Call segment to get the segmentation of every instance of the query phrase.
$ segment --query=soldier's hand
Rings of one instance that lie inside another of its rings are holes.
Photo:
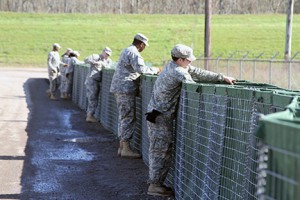
[[[151,68],[155,75],[158,75],[160,72],[160,68],[156,67],[151,67]]]
[[[236,79],[232,77],[224,76],[224,82],[225,82],[232,85],[233,84],[236,82]]]
[[[146,114],[146,120],[152,123],[155,123],[156,121],[156,117],[161,114],[159,111],[155,110],[151,111],[153,112],[147,113]]]

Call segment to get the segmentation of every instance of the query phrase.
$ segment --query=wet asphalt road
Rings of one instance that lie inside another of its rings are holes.
[[[49,199],[68,200],[110,200],[161,199],[151,197],[146,194],[147,188],[147,167],[142,160],[121,159],[116,155],[118,142],[114,136],[102,127],[100,123],[85,123],[85,113],[69,100],[52,101],[48,99],[45,92],[48,87],[47,73],[45,69],[34,69],[0,68],[0,200],[7,199],[20,199],[45,200]]]

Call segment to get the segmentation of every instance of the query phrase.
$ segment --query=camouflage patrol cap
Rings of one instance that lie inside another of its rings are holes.
[[[193,54],[193,50],[189,47],[185,45],[181,44],[176,44],[178,45],[175,45],[171,52],[171,54],[173,57],[180,58],[185,58],[190,61],[191,61],[191,62],[195,60],[196,58]]]
[[[72,51],[73,54],[78,57],[80,56],[80,53],[77,51]]]
[[[55,47],[59,49],[62,47],[57,43],[55,43],[54,42],[53,47]]]
[[[143,42],[146,46],[149,46],[148,41],[149,39],[144,35],[140,33],[137,33],[134,38],[135,39],[136,39]]]
[[[73,51],[71,48],[67,48],[66,52],[64,53],[67,54]]]
[[[103,50],[104,52],[110,56],[112,55],[112,51],[109,47],[105,47]]]

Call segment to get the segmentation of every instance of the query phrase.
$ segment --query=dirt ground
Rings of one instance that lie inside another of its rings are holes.
[[[140,199],[147,200],[164,198],[152,197],[147,195],[147,183],[148,169],[141,159],[136,160],[119,158],[116,154],[118,143],[115,137],[108,131],[103,128],[100,123],[85,123],[85,113],[69,100],[50,101],[45,92],[48,87],[47,73],[46,69],[36,68],[5,68],[1,67],[0,72],[0,199],[21,199],[44,200],[48,199],[69,200],[133,200]]]

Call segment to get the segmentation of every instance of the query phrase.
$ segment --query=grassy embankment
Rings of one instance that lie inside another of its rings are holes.
[[[150,41],[150,45],[142,54],[146,62],[151,62],[156,66],[161,66],[164,59],[169,59],[170,51],[175,44],[182,43],[193,47],[196,56],[203,55],[204,33],[204,15],[106,15],[70,14],[37,14],[15,13],[0,13],[0,66],[46,66],[47,53],[51,50],[52,43],[57,42],[62,45],[61,55],[68,46],[81,52],[80,60],[93,53],[99,53],[104,46],[109,46],[113,51],[112,59],[116,61],[119,57],[121,50],[131,44],[134,35],[139,31],[149,37]],[[285,42],[285,31],[286,15],[214,15],[212,18],[212,47],[213,57],[223,53],[222,57],[227,57],[235,51],[240,51],[241,53],[235,55],[241,57],[246,51],[250,51],[249,57],[255,57],[265,51],[264,57],[269,58],[277,52],[281,54],[277,58],[283,58],[283,54]],[[300,50],[300,29],[300,16],[294,15],[292,52],[295,53]]]

